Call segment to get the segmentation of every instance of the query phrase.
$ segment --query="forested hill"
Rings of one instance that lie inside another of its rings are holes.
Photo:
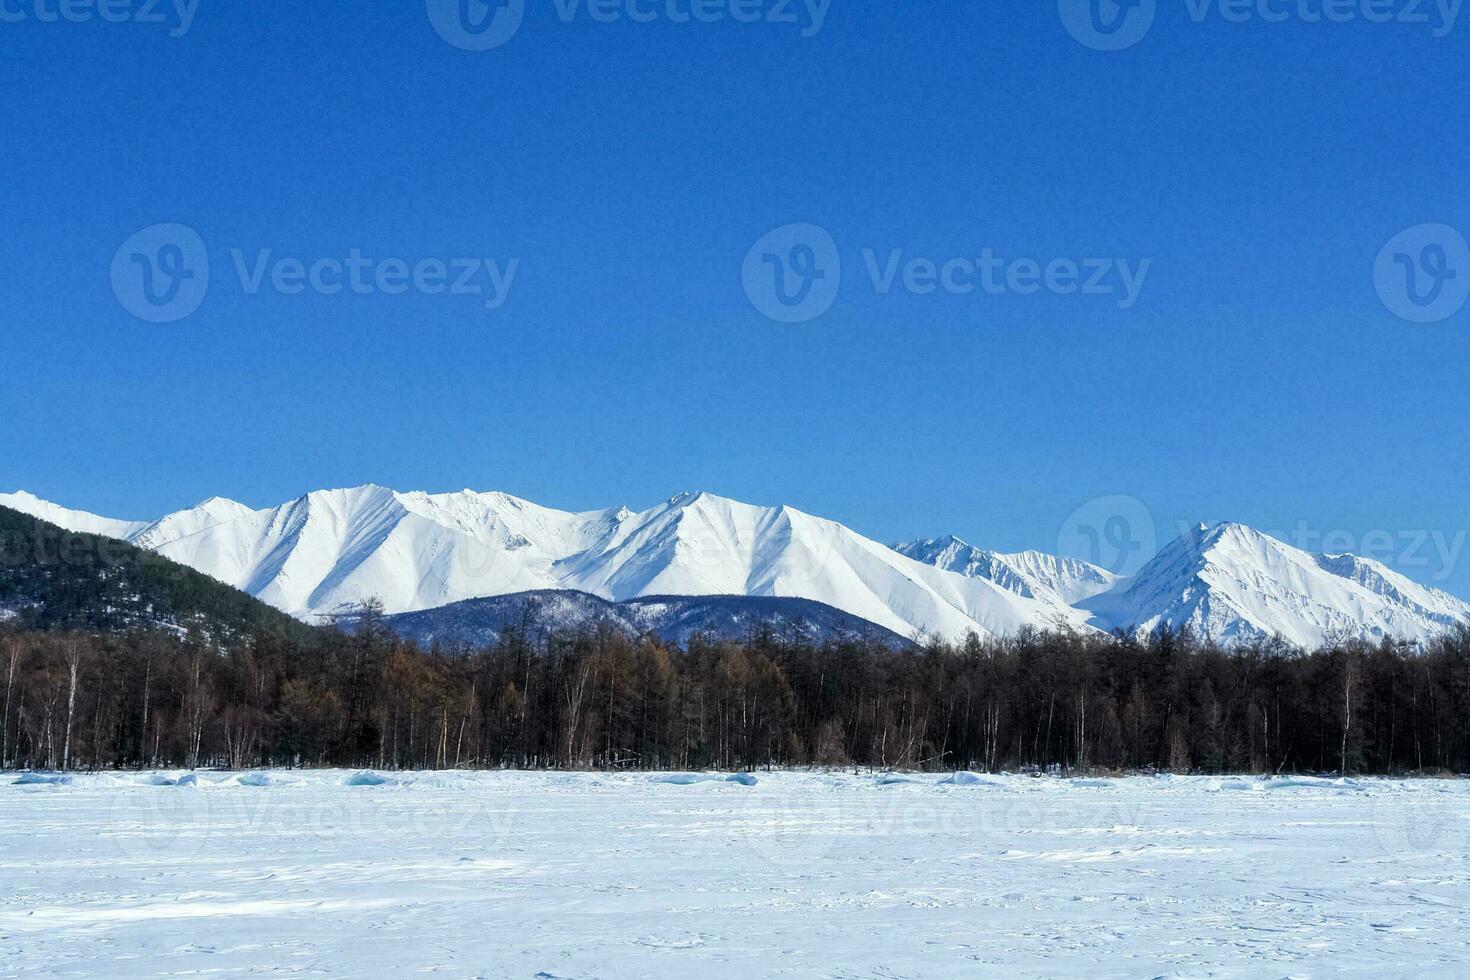
[[[112,632],[132,630],[161,630],[181,636],[193,634],[218,644],[229,644],[262,635],[273,635],[304,645],[315,644],[319,631],[238,590],[180,564],[113,538],[74,532],[0,506],[0,627],[13,629]]]
[[[609,627],[632,639],[649,633],[668,644],[686,648],[695,636],[717,639],[742,639],[763,633],[792,640],[801,639],[814,645],[841,640],[879,643],[898,648],[908,646],[903,637],[878,625],[819,602],[789,597],[710,596],[653,596],[615,603],[586,593],[568,590],[541,590],[465,601],[437,608],[385,617],[384,624],[397,635],[426,647],[434,645],[481,647],[496,645],[509,629],[517,629],[533,635],[572,631],[585,625]]]

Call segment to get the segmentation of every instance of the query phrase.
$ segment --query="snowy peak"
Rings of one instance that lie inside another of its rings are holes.
[[[983,556],[990,554],[979,550],[954,535],[948,535],[939,538],[921,539],[897,543],[892,546],[894,550],[920,561],[963,574],[970,575],[973,570],[984,563]]]
[[[679,494],[651,510],[627,517],[592,547],[557,564],[556,575],[562,585],[616,601],[653,595],[735,595],[808,599],[822,602],[906,636],[925,631],[958,636],[970,630],[983,634],[1012,632],[1025,624],[1079,619],[1073,610],[1011,596],[987,584],[972,583],[913,561],[834,522],[817,518],[789,507],[758,507],[708,493]]]
[[[893,549],[914,559],[967,577],[985,579],[1019,595],[1057,602],[1070,606],[1113,587],[1119,579],[1116,575],[1083,561],[1032,551],[1008,554],[979,549],[950,534],[942,538],[917,540],[895,544]]]
[[[144,547],[153,547],[156,542],[165,542],[189,536],[214,526],[243,518],[255,512],[243,504],[220,497],[212,497],[187,510],[174,513],[151,524],[146,524],[126,537],[134,543]]]
[[[1223,523],[1196,528],[1167,545],[1131,579],[1081,604],[1095,613],[1091,624],[1106,629],[1188,628],[1224,642],[1278,636],[1308,648],[1351,636],[1378,639],[1389,637],[1425,641],[1459,623],[1470,623],[1470,604],[1417,584],[1366,558],[1310,554],[1239,523]]]

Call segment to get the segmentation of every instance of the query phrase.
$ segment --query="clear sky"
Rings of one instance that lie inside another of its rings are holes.
[[[1424,224],[1470,230],[1470,12],[1450,27],[1434,2],[1413,5],[1429,22],[1374,23],[1353,3],[1340,23],[1314,17],[1321,0],[1248,6],[1244,24],[1204,0],[1160,4],[1146,36],[1136,20],[1087,44],[1086,15],[1052,0],[911,3],[703,0],[702,22],[682,0],[617,5],[523,0],[523,20],[460,24],[454,1],[343,4],[159,3],[77,0],[0,0],[0,221],[4,385],[0,390],[0,485],[116,517],[151,517],[216,494],[266,506],[316,488],[376,482],[404,489],[500,489],[556,507],[648,506],[686,488],[802,508],[884,540],[953,532],[985,547],[1055,549],[1087,502],[1120,494],[1143,502],[1162,540],[1185,522],[1231,520],[1359,545],[1419,578],[1470,597],[1470,547],[1446,562],[1416,535],[1453,540],[1470,528],[1470,304],[1470,267],[1442,280],[1448,316],[1430,324],[1395,314],[1392,238]],[[163,323],[133,315],[145,270],[157,301],[174,285],[192,313]],[[771,307],[775,262],[785,263],[782,290],[814,286],[817,308]],[[1403,255],[1460,262],[1454,239],[1434,254],[1420,231]],[[371,264],[355,284],[332,289],[354,255]],[[448,288],[468,258],[477,263],[472,294]],[[1103,261],[1098,293],[1067,276]],[[1100,16],[1146,16],[1103,1]]]

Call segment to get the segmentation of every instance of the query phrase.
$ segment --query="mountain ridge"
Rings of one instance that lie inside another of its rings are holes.
[[[920,631],[1002,635],[1036,623],[1081,625],[1082,614],[1061,604],[1022,597],[982,580],[970,580],[912,560],[835,523],[786,507],[757,507],[704,492],[682,493],[640,513],[621,507],[576,513],[552,510],[502,493],[401,493],[371,484],[342,490],[315,491],[273,508],[258,510],[211,502],[151,522],[131,538],[144,546],[218,578],[302,619],[332,616],[378,597],[389,612],[419,611],[466,599],[545,589],[575,589],[617,602],[654,594],[798,597],[826,603],[904,636]],[[100,520],[76,511],[79,524]]]
[[[472,599],[545,591],[579,591],[616,604],[657,595],[803,599],[821,603],[900,636],[1005,636],[1029,627],[1108,631],[1190,627],[1224,643],[1278,635],[1305,647],[1345,635],[1422,641],[1470,617],[1470,603],[1413,581],[1374,560],[1351,555],[1313,555],[1240,524],[1201,525],[1169,543],[1128,579],[1081,560],[1033,551],[1005,553],[978,548],[952,535],[885,546],[838,523],[785,506],[758,507],[705,492],[683,492],[641,512],[623,506],[577,512],[555,510],[500,492],[400,492],[369,484],[353,488],[313,491],[274,507],[258,509],[218,496],[151,522],[118,521],[54,505],[28,494],[0,495],[0,504],[45,514],[79,530],[104,529],[242,590],[302,620],[329,619],[376,597],[390,614],[421,612]]]

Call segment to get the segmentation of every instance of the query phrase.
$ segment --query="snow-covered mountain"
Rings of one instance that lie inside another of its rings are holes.
[[[1470,605],[1444,592],[1415,583],[1375,561],[1351,555],[1310,554],[1238,523],[1223,523],[1212,526],[1202,525],[1174,540],[1128,581],[1078,604],[1094,613],[1091,624],[1103,629],[1134,628],[1146,632],[1165,624],[1176,629],[1186,626],[1225,642],[1278,635],[1306,648],[1343,637],[1429,639],[1459,623],[1470,623]]]
[[[1136,575],[1124,580],[1085,562],[1033,552],[1005,554],[978,549],[952,537],[884,546],[834,522],[785,507],[754,506],[704,493],[684,493],[643,512],[620,508],[574,513],[545,508],[502,493],[402,493],[372,485],[350,489],[318,491],[262,511],[218,497],[151,523],[117,521],[62,508],[27,494],[0,495],[0,504],[75,530],[124,538],[226,582],[304,620],[333,616],[376,596],[390,615],[432,609],[465,600],[547,590],[576,590],[616,603],[652,596],[731,596],[797,598],[823,603],[905,637],[924,632],[945,636],[1010,634],[1026,626],[1091,629],[1190,627],[1224,641],[1277,634],[1307,647],[1344,635],[1425,640],[1470,617],[1470,603],[1418,584],[1367,558],[1308,554],[1239,524],[1203,525],[1167,546]]]
[[[115,534],[204,572],[305,620],[339,613],[377,596],[390,614],[428,609],[467,599],[547,589],[574,589],[616,602],[654,595],[693,596],[718,595],[789,597],[820,601],[907,637],[923,630],[954,637],[973,629],[982,635],[1007,635],[1027,625],[1079,624],[1087,615],[1049,597],[1027,597],[983,579],[967,578],[911,559],[835,523],[786,507],[758,507],[703,493],[682,494],[641,513],[622,508],[579,513],[552,510],[500,493],[400,493],[376,486],[315,492],[263,511],[217,497],[143,526],[57,508],[27,495],[0,495],[0,503],[75,529]]]
[[[1103,569],[1081,560],[1032,551],[1007,554],[977,548],[952,535],[941,538],[916,540],[893,545],[894,549],[916,560],[969,577],[986,579],[1022,596],[1049,599],[1070,606],[1114,587],[1120,578]]]

